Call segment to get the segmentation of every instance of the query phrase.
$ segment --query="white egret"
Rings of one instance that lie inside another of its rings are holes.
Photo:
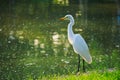
[[[83,61],[83,70],[85,73],[85,69],[84,62],[85,61],[89,64],[93,63],[92,62],[92,58],[90,54],[89,49],[85,41],[81,35],[79,34],[74,34],[73,29],[72,31],[72,27],[74,24],[74,17],[73,19],[72,15],[67,15],[64,17],[59,19],[62,20],[69,20],[70,22],[68,25],[68,31],[67,29],[68,35],[68,39],[71,45],[72,45],[75,52],[76,53],[78,54],[78,71],[79,73],[80,63],[80,55],[82,57]]]

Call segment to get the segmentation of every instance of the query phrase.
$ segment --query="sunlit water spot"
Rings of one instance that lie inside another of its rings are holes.
[[[34,47],[32,46],[29,48],[34,49]]]
[[[19,37],[19,35],[23,35],[24,32],[22,31],[16,31],[16,33]]]
[[[59,29],[62,31],[66,31],[67,30],[63,28]]]
[[[115,45],[115,47],[119,48],[120,46],[120,45]]]
[[[45,44],[43,43],[41,43],[40,46],[40,48],[45,48]]]
[[[35,65],[35,63],[27,63],[29,64],[24,64],[27,66]]]
[[[70,63],[69,61],[62,59],[61,60],[61,61],[67,64]]]
[[[24,36],[19,36],[19,39],[22,40],[24,39]]]
[[[45,74],[45,71],[41,72],[44,74]]]
[[[1,32],[3,30],[1,29],[0,29]]]
[[[24,26],[26,24],[23,23],[22,25]]]
[[[38,39],[34,39],[34,44],[35,48],[38,48],[39,42],[39,40]]]
[[[14,33],[14,31],[10,31],[9,35],[13,35]]]
[[[14,35],[14,31],[10,31],[8,39],[8,43],[12,43],[10,42],[13,41],[16,39]]]
[[[56,53],[58,53],[58,50],[54,48],[53,50],[56,56]]]
[[[48,22],[48,26],[49,25],[52,23]]]
[[[80,32],[78,31],[82,32],[84,30],[80,28],[81,29],[75,29],[75,31],[77,31]]]
[[[69,5],[69,1],[67,0],[58,0],[53,3],[56,3],[61,5],[65,5],[68,6]]]
[[[36,39],[40,39],[40,36],[36,36]]]
[[[80,10],[79,12],[78,10],[78,13],[77,11],[75,15],[77,19],[79,17],[82,15]]]
[[[9,38],[10,40],[14,40],[16,38],[14,36],[10,35]]]
[[[30,51],[27,51],[27,56],[30,56]]]
[[[46,51],[44,50],[39,51],[42,53],[46,53]]]
[[[70,62],[68,61],[63,61],[67,64]]]
[[[67,48],[63,48],[65,50],[69,50]]]
[[[49,54],[45,54],[46,58],[48,55]]]
[[[62,63],[64,60],[65,59],[61,59]]]
[[[62,43],[59,41],[60,35],[57,33],[55,33],[52,37],[53,41],[54,42],[52,43],[57,45]]]
[[[102,58],[100,56],[99,61],[100,62],[102,62]]]

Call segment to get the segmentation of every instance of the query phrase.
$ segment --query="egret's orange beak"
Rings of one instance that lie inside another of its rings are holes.
[[[63,18],[60,18],[60,20],[65,20],[65,17],[61,17]]]

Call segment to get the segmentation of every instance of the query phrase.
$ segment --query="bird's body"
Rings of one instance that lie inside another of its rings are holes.
[[[90,54],[89,49],[85,41],[81,35],[79,34],[74,34],[73,29],[72,31],[72,27],[74,24],[74,17],[73,19],[72,15],[67,15],[63,18],[61,18],[61,20],[65,19],[63,20],[67,19],[65,20],[70,20],[70,23],[68,25],[68,32],[67,30],[68,34],[68,39],[71,45],[72,45],[75,52],[76,53],[83,58],[86,62],[90,64],[92,62],[92,58]],[[78,69],[80,67],[78,63]],[[80,58],[79,61],[80,63]],[[78,70],[79,72],[79,69]]]
[[[90,64],[92,61],[89,51],[88,47],[85,41],[80,34],[76,34],[73,42],[73,47],[74,51],[82,57],[86,62]]]

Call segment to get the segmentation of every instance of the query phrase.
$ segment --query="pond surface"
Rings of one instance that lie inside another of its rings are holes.
[[[43,76],[48,75],[57,74],[61,75],[62,74],[68,74],[75,73],[77,69],[77,56],[74,52],[71,45],[69,44],[67,36],[67,29],[68,21],[60,21],[59,18],[63,17],[67,14],[71,14],[74,16],[75,20],[75,25],[73,26],[73,30],[74,32],[82,35],[86,41],[89,47],[90,51],[91,54],[93,58],[93,62],[92,65],[90,65],[86,64],[87,70],[99,69],[110,68],[119,68],[120,64],[119,66],[120,58],[117,56],[120,56],[120,27],[119,22],[118,7],[116,3],[106,3],[102,4],[102,3],[71,4],[67,3],[52,2],[32,2],[28,3],[22,2],[18,3],[13,1],[13,3],[9,1],[9,5],[7,8],[2,5],[0,17],[0,64],[2,65],[0,68],[0,73],[2,74],[1,79],[2,80],[9,79],[7,80],[11,80],[20,79],[18,80],[25,79],[36,79]]]

